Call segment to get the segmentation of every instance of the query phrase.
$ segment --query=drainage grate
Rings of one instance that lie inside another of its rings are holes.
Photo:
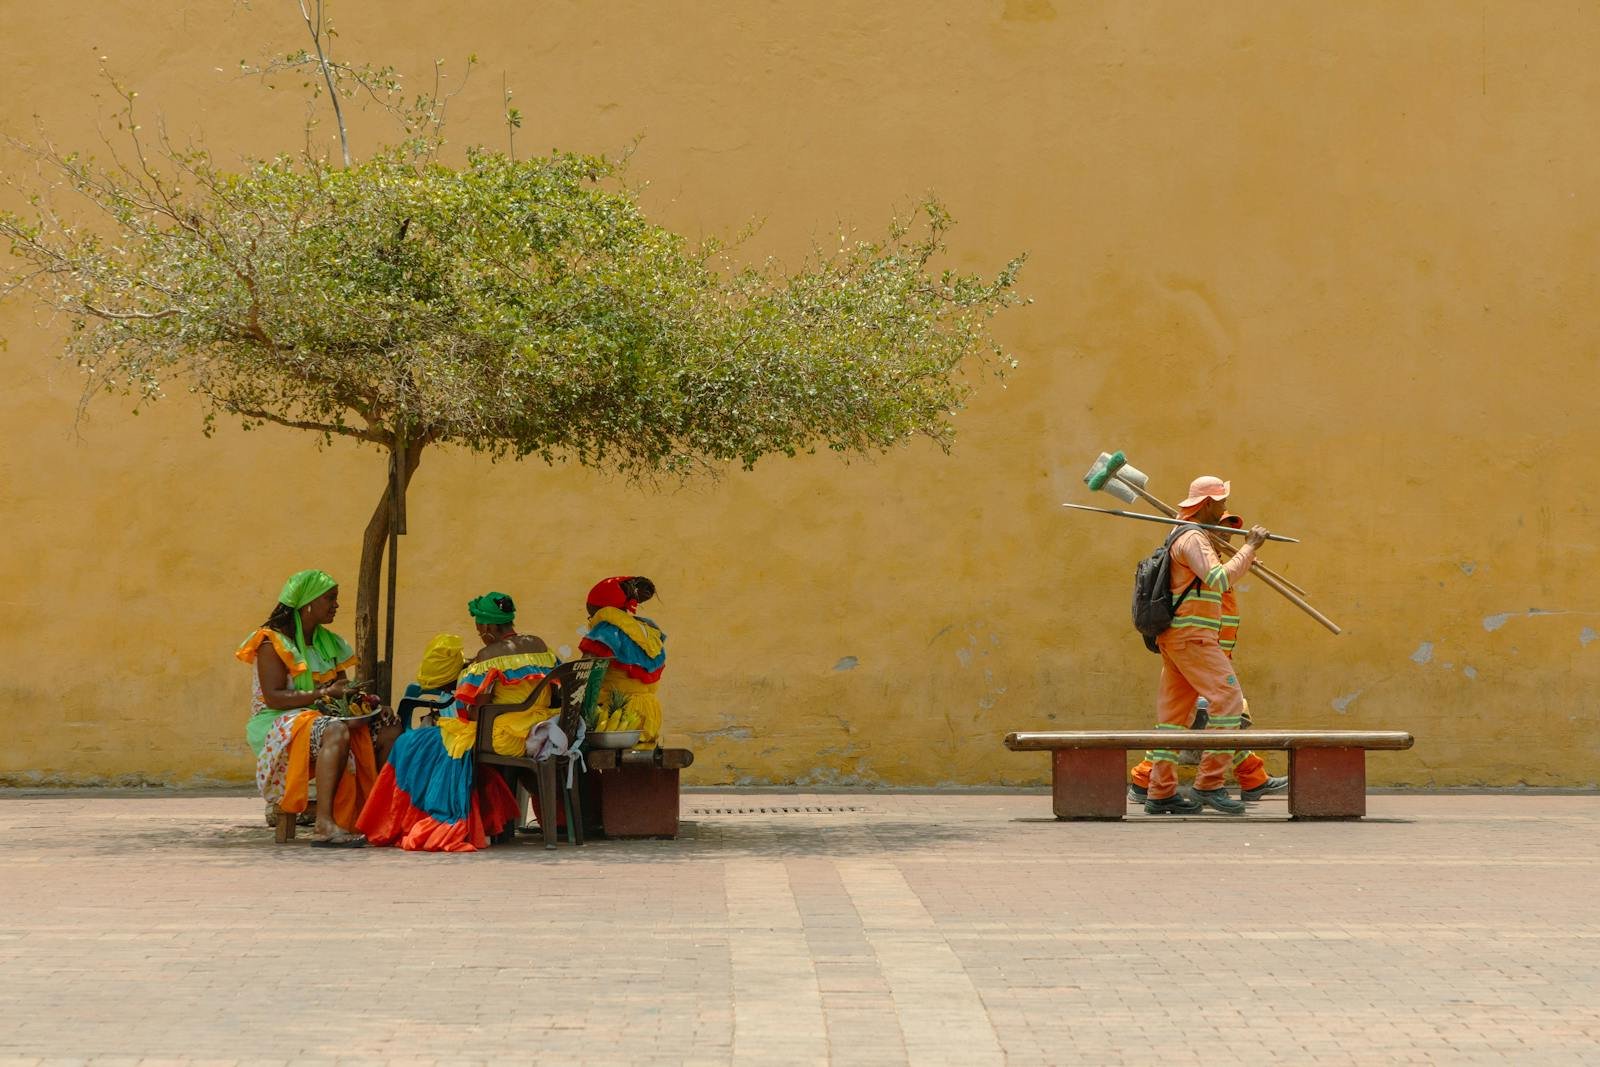
[[[788,814],[830,814],[863,812],[865,808],[857,806],[794,806],[789,807],[717,808],[704,808],[690,809],[689,815],[711,816],[722,815],[765,815]]]

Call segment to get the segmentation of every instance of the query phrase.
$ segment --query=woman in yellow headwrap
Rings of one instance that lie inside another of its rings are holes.
[[[322,847],[360,847],[366,841],[350,829],[376,776],[375,764],[399,732],[398,720],[386,709],[370,724],[349,724],[321,710],[322,703],[347,694],[347,670],[356,662],[353,650],[344,639],[327,628],[338,612],[338,585],[323,571],[305,570],[288,578],[268,619],[237,648],[235,658],[255,666],[251,716],[246,725],[246,738],[257,755],[257,785],[269,806],[297,814],[307,809],[310,778],[315,772],[317,802],[312,845]]]
[[[486,847],[489,839],[520,815],[515,796],[498,773],[476,776],[472,751],[476,738],[475,707],[489,703],[515,703],[525,698],[556,665],[556,659],[540,638],[515,632],[515,605],[506,594],[490,593],[470,601],[468,607],[484,646],[455,681],[455,705],[432,725],[409,731],[400,738],[356,824],[373,844],[425,851],[472,851]],[[533,727],[552,713],[549,707],[534,707],[524,712],[498,715],[493,724],[493,746],[500,754],[521,756]],[[448,655],[437,637],[424,662],[441,678]],[[460,639],[454,639],[456,663],[460,664]]]
[[[411,711],[406,708],[424,707],[431,709],[420,721],[423,726],[433,726],[441,715],[453,716],[453,699],[455,684],[465,664],[462,638],[453,634],[440,634],[433,639],[426,648],[414,681],[408,684],[396,708],[405,718],[409,729]]]

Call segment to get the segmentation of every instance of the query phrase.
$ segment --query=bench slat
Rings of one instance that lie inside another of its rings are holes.
[[[1304,748],[1357,748],[1373,750],[1403,750],[1413,747],[1414,739],[1409,733],[1398,731],[1296,731],[1252,729],[1242,730],[1179,731],[1175,730],[1115,731],[1069,731],[1013,732],[1006,735],[1004,745],[1012,751],[1046,751],[1064,749],[1095,749],[1118,748],[1131,750],[1154,749],[1183,750],[1286,750]]]

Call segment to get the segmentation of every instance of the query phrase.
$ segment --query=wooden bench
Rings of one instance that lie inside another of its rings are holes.
[[[690,750],[678,748],[623,750],[588,750],[585,754],[593,803],[587,806],[599,827],[607,838],[652,837],[674,838],[678,835],[680,803],[679,771],[693,764],[694,756]]]
[[[1005,746],[1012,751],[1051,751],[1054,815],[1063,820],[1121,820],[1127,808],[1128,775],[1127,752],[1154,749],[1179,750],[1287,750],[1289,754],[1289,813],[1294,819],[1350,819],[1365,816],[1365,757],[1367,750],[1402,750],[1412,748],[1414,737],[1404,732],[1320,731],[1190,730],[1012,732],[1005,737]]]

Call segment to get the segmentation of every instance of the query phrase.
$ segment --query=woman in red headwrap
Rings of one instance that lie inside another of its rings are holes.
[[[602,716],[622,707],[638,716],[640,723],[640,748],[658,744],[663,712],[656,691],[665,666],[665,635],[652,619],[637,615],[639,605],[656,595],[655,585],[649,578],[634,576],[611,577],[596,584],[585,598],[589,624],[579,647],[584,654],[610,659],[600,694],[599,705]]]

